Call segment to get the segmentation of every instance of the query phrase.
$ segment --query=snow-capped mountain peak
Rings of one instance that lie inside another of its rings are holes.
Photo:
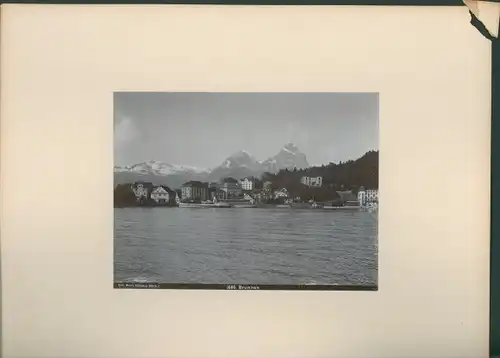
[[[224,160],[221,166],[225,168],[238,167],[254,167],[258,162],[248,151],[244,150],[239,150]]]
[[[177,165],[165,163],[157,160],[150,160],[143,162],[127,166],[115,166],[114,171],[117,172],[129,172],[141,174],[147,174],[152,173],[158,175],[166,175],[184,173],[201,173],[206,171],[206,169],[198,168],[191,166],[181,165]]]
[[[296,153],[300,152],[297,146],[295,146],[292,142],[288,142],[282,149],[282,150],[292,154],[296,154]]]
[[[285,168],[290,169],[296,168],[300,169],[309,167],[305,154],[302,153],[296,145],[289,141],[279,152],[279,153],[263,162],[266,167],[266,171],[275,172]]]

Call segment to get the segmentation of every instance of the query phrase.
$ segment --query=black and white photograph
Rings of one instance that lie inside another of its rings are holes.
[[[302,92],[114,92],[114,288],[243,289],[359,290],[373,291],[378,289],[379,129],[379,93]]]

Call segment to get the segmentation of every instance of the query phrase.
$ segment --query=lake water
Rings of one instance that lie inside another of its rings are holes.
[[[116,282],[197,283],[210,284],[303,284],[376,285],[378,264],[377,245],[377,232],[378,220],[376,215],[362,211],[340,211],[240,208],[225,209],[209,208],[198,209],[186,208],[125,208],[115,210],[114,271]]]

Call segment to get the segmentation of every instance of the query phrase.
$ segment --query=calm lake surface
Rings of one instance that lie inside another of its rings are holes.
[[[378,264],[377,245],[378,215],[362,211],[339,211],[239,208],[226,209],[208,208],[199,209],[187,208],[125,208],[115,210],[114,265],[115,282],[199,283],[210,284],[307,284],[376,285]]]

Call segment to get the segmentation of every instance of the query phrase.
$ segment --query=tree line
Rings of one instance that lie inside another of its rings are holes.
[[[379,158],[378,151],[369,151],[356,160],[352,160],[336,163],[330,163],[326,165],[309,167],[305,169],[281,170],[276,173],[264,173],[256,183],[256,188],[266,181],[271,182],[271,187],[272,191],[283,188],[286,188],[291,197],[300,197],[303,202],[312,199],[316,201],[340,201],[341,199],[337,191],[351,191],[356,194],[361,186],[370,189],[378,189]],[[310,187],[300,183],[301,178],[305,176],[312,177],[322,177],[322,187]]]

